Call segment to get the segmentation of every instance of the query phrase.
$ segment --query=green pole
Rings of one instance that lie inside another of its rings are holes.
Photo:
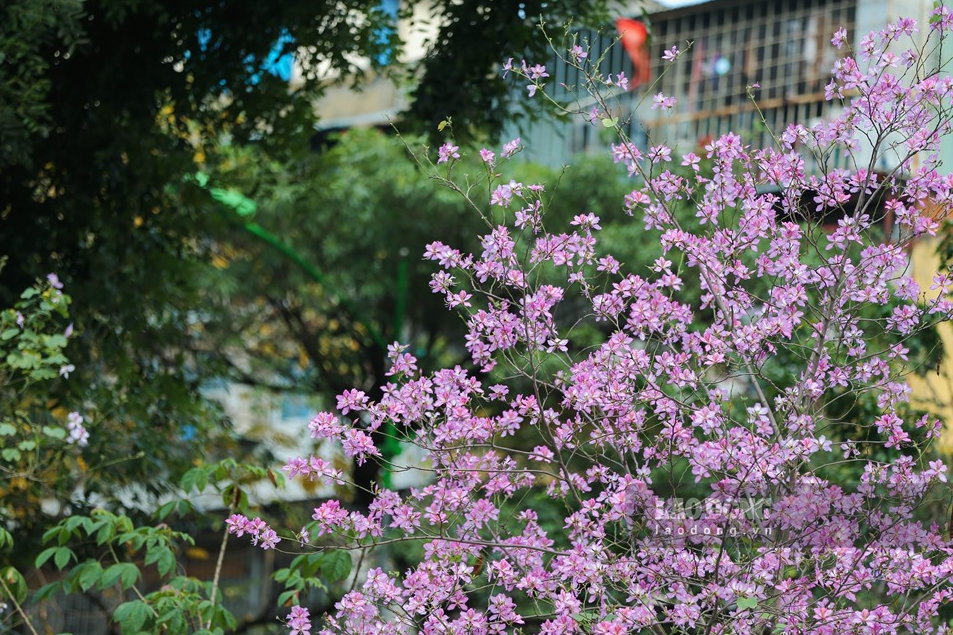
[[[399,340],[402,334],[406,309],[409,272],[407,257],[409,251],[405,248],[400,248],[399,253],[400,259],[398,263],[393,328],[394,336]],[[387,420],[382,427],[382,432],[384,439],[380,447],[382,458],[389,462],[401,452],[401,445],[397,437],[397,429],[391,420]],[[386,488],[390,489],[392,485],[392,471],[385,466],[382,476],[382,483]]]

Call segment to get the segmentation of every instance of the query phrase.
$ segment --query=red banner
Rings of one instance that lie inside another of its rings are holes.
[[[649,51],[647,43],[648,33],[644,24],[637,20],[625,18],[618,18],[615,23],[623,46],[632,62],[634,67],[634,71],[629,83],[630,90],[640,85],[649,83],[651,79],[651,71]]]

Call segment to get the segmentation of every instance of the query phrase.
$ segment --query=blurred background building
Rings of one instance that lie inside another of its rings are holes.
[[[620,90],[610,100],[631,139],[638,144],[663,143],[686,153],[729,131],[741,134],[746,143],[763,147],[791,121],[809,125],[836,115],[840,104],[824,100],[824,89],[839,51],[829,42],[836,28],[847,28],[849,45],[856,50],[863,36],[900,17],[915,17],[922,25],[927,19],[934,3],[927,0],[768,0],[757,2],[738,0],[715,0],[676,8],[652,7],[644,18],[649,34],[645,49],[636,53],[615,44],[623,27],[620,20],[614,29],[577,31],[578,43],[589,50],[589,60],[602,59],[600,70],[606,76],[624,72],[630,78],[628,91]],[[525,128],[522,136],[527,146],[526,159],[553,165],[564,165],[576,153],[606,150],[608,134],[578,118],[572,121],[539,123]],[[548,63],[555,98],[565,100],[578,91],[582,79],[578,71],[554,57]],[[672,114],[651,109],[651,96],[660,93],[677,100]],[[661,59],[663,52],[674,47],[683,52],[674,65]],[[582,96],[573,104],[584,110],[592,101]],[[619,18],[639,16],[638,4]],[[836,157],[839,162],[846,165],[845,157]]]

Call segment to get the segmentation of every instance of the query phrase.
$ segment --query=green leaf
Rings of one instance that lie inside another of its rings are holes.
[[[5,423],[0,423],[0,436],[10,436],[16,434],[17,430],[14,426],[9,423],[3,422]]]
[[[54,557],[54,562],[58,569],[61,570],[65,568],[74,556],[71,550],[65,547],[61,547],[56,550]]]
[[[3,331],[0,335],[0,340],[5,341],[9,340],[16,336],[20,332],[19,329],[14,328],[10,328]]]
[[[61,590],[63,585],[62,581],[55,581],[42,586],[33,593],[32,600],[37,603],[51,598],[57,591]]]
[[[216,606],[217,620],[220,623],[224,622],[225,627],[230,631],[236,630],[238,625],[235,616],[222,605]]]
[[[222,495],[223,504],[227,507],[232,507],[240,513],[245,513],[248,509],[248,498],[246,492],[233,483],[223,488]]]
[[[158,623],[163,624],[171,634],[184,633],[186,629],[183,613],[181,608],[177,607],[162,614],[158,619]]]
[[[126,563],[126,567],[121,574],[121,584],[124,589],[128,589],[135,585],[139,577],[139,570],[135,565]]]
[[[18,449],[14,448],[5,448],[0,452],[0,456],[5,460],[10,462],[17,461],[21,458],[21,453]]]
[[[66,529],[72,533],[75,533],[76,529],[83,525],[86,518],[85,516],[71,516],[65,521],[64,526]]]
[[[28,350],[27,351],[10,353],[7,357],[7,363],[12,367],[18,369],[26,370],[38,368],[42,361],[42,357],[34,351]]]
[[[611,118],[605,118],[601,120],[603,127],[608,128],[612,128],[617,125],[619,121],[618,117],[613,117]]]
[[[142,629],[152,612],[149,606],[145,603],[139,600],[124,602],[117,607],[113,615],[113,619],[120,624],[124,634],[140,633]]]
[[[345,579],[350,573],[352,565],[352,560],[349,552],[343,550],[327,551],[321,560],[320,569],[325,578],[332,582],[339,581]]]
[[[51,547],[42,551],[37,557],[34,564],[36,568],[40,568],[58,551],[59,547]]]
[[[45,426],[41,429],[46,436],[56,439],[65,439],[67,435],[66,429],[59,427]]]
[[[157,562],[161,556],[161,552],[164,548],[157,548],[151,545],[147,550],[146,556],[144,560],[144,564],[148,566]]]
[[[109,587],[115,584],[119,579],[122,573],[122,564],[114,564],[107,568],[101,578],[98,585],[101,590]]]
[[[197,609],[202,621],[207,621],[210,619],[214,606],[211,601],[207,600],[203,600],[197,605]]]
[[[0,576],[11,592],[16,600],[21,603],[26,599],[27,593],[27,587],[25,579],[18,570],[10,566],[0,570]]]
[[[0,526],[0,549],[9,548],[13,547],[14,543],[12,534],[4,528]]]
[[[80,587],[84,592],[95,586],[102,576],[103,570],[98,561],[90,561],[84,564],[77,578]]]
[[[166,576],[175,567],[175,559],[171,549],[164,547],[153,547],[148,550],[144,563],[146,565],[156,564],[158,570],[161,576]]]
[[[96,533],[96,541],[98,545],[103,545],[112,539],[115,533],[115,529],[113,525],[106,521],[102,521],[103,523]]]
[[[184,516],[188,514],[194,510],[193,506],[189,500],[181,499],[176,501],[173,509],[176,514],[180,516]]]
[[[134,564],[128,563],[118,563],[112,565],[105,570],[99,582],[99,589],[105,589],[119,582],[124,589],[132,588],[139,576],[138,568]]]
[[[62,348],[66,346],[67,342],[66,338],[60,334],[54,334],[52,335],[48,335],[43,338],[47,346],[51,348]]]
[[[280,594],[277,601],[279,606],[289,606],[292,601],[297,597],[298,593],[296,590],[283,591],[284,592]]]
[[[164,521],[168,516],[175,508],[178,501],[173,500],[166,503],[162,505],[157,509],[155,513],[155,517],[160,521]]]
[[[312,552],[314,553],[301,554],[294,559],[290,564],[290,569],[305,577],[313,577],[316,573],[321,565],[321,563],[325,556],[323,552]]]
[[[161,576],[165,577],[171,573],[175,569],[176,563],[175,557],[171,550],[165,550],[159,559],[158,564],[158,570]]]
[[[43,535],[41,539],[43,543],[48,543],[54,538],[59,535],[60,530],[59,526],[54,526],[46,531]]]
[[[138,531],[127,531],[116,538],[119,543],[124,543],[136,551],[140,550],[146,540],[146,536]]]
[[[737,601],[738,608],[742,610],[749,609],[753,610],[758,606],[758,602],[757,598],[739,598]]]
[[[208,475],[203,467],[196,467],[187,471],[182,477],[180,481],[180,486],[185,493],[190,493],[193,489],[200,493],[206,488],[208,481]]]

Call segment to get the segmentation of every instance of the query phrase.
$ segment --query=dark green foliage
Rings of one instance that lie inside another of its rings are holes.
[[[141,499],[166,491],[197,457],[214,460],[240,451],[221,414],[198,393],[213,378],[241,376],[227,353],[242,349],[253,326],[274,318],[309,349],[306,362],[279,339],[266,346],[282,387],[331,394],[353,384],[366,384],[382,375],[382,343],[361,335],[355,306],[393,340],[395,311],[416,328],[437,312],[420,279],[416,263],[424,240],[457,223],[435,224],[437,198],[426,215],[405,206],[415,173],[405,171],[392,197],[382,196],[388,189],[363,190],[344,159],[331,168],[309,152],[314,126],[313,100],[324,90],[329,69],[344,77],[365,73],[355,60],[366,58],[375,72],[401,49],[398,31],[379,1],[262,3],[197,0],[11,0],[0,11],[0,129],[4,142],[0,157],[0,256],[9,256],[0,280],[0,306],[7,307],[36,279],[55,271],[77,301],[71,317],[77,335],[66,352],[76,369],[68,379],[43,387],[47,408],[77,408],[84,403],[97,412],[88,450],[98,461],[84,478],[83,491],[114,505],[117,488],[136,482]],[[532,21],[544,7],[531,7],[517,17],[473,4],[439,2],[430,7],[441,34],[422,81],[471,86],[468,95],[484,82],[493,95],[501,50],[522,50],[535,33]],[[273,194],[285,204],[272,206],[262,224],[330,272],[324,284],[301,278],[285,257],[223,273],[217,266],[222,251],[249,253],[255,240],[234,224],[192,179],[203,168],[219,182],[231,174],[223,162],[247,151],[274,163],[252,177],[247,194],[271,204]],[[294,89],[267,69],[278,53],[296,53],[305,82]],[[498,109],[456,114],[464,128],[475,133],[506,113],[502,100]],[[390,288],[406,261],[414,271],[400,312]],[[488,16],[504,27],[495,38],[478,37],[461,26]],[[336,176],[320,172],[336,168],[354,187],[305,196]],[[325,350],[313,347],[316,314],[325,316],[320,333],[347,344]],[[271,190],[258,179],[270,172],[283,190]],[[350,217],[334,216],[334,208],[354,202]],[[461,106],[448,91],[445,115]],[[308,205],[323,206],[324,219],[308,215]],[[254,351],[268,337],[258,334],[246,344]],[[570,2],[578,16],[594,2]],[[389,150],[388,162],[403,160],[401,152]],[[350,348],[357,332],[360,350]]]
[[[504,2],[489,0],[464,0],[460,2],[449,2],[441,7],[443,25],[430,53],[421,65],[421,79],[412,92],[413,101],[409,110],[411,123],[421,125],[420,130],[429,133],[442,120],[449,116],[453,117],[458,138],[470,139],[475,130],[487,131],[494,136],[501,132],[504,122],[516,111],[531,113],[522,99],[523,92],[513,93],[512,84],[504,79],[499,71],[507,58],[526,59],[534,63],[544,62],[552,57],[550,44],[538,26],[541,22],[561,28],[565,25],[589,23],[601,25],[608,22],[606,3],[595,0]],[[488,56],[492,61],[489,68],[486,63]]]
[[[0,12],[0,64],[3,70],[0,85],[0,136],[3,140],[0,150],[0,170],[12,165],[31,162],[34,139],[44,137],[50,133],[53,122],[50,113],[49,95],[51,87],[50,68],[51,60],[71,53],[83,42],[81,21],[85,17],[82,0],[10,0]],[[54,47],[60,52],[55,58],[48,57],[44,52]]]

